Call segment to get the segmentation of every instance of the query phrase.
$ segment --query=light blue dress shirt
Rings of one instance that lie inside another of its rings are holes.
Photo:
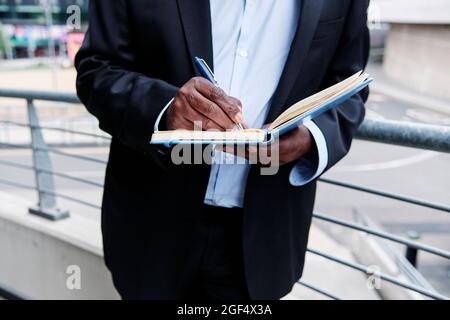
[[[272,99],[282,74],[298,24],[300,13],[300,0],[210,0],[214,61],[214,72],[220,86],[226,93],[241,100],[243,107],[244,121],[252,128],[259,128],[263,126],[271,105]],[[205,199],[205,204],[229,208],[236,207],[243,207],[246,184],[250,166],[247,162],[226,153],[215,152]],[[322,174],[328,164],[328,156],[325,138],[320,130],[312,120],[303,124],[310,130],[318,149],[318,163],[311,163],[305,159],[300,159],[293,169],[290,175],[290,183],[295,186],[305,185]]]

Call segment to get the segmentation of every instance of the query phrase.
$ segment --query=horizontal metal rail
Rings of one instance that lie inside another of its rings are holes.
[[[79,104],[81,103],[78,97],[74,93],[62,92],[54,92],[42,91],[26,90],[4,89],[0,89],[0,97],[7,98],[14,98],[28,100],[39,100],[46,101],[61,102],[73,104]]]
[[[47,148],[37,147],[39,148],[35,148],[35,150],[40,151],[47,151],[47,152],[62,156],[76,159],[91,162],[93,162],[105,165],[107,164],[107,161],[96,158],[85,156],[80,155],[76,155],[53,148]]]
[[[401,287],[408,289],[421,294],[428,297],[438,300],[447,300],[450,298],[443,295],[412,284],[406,283],[384,273],[379,272],[375,274],[381,279],[394,284]],[[374,273],[369,267],[340,258],[333,256],[318,250],[312,248],[308,248],[307,251],[318,256],[320,256],[326,259],[348,267],[359,271],[367,275],[372,276]]]
[[[32,171],[36,170],[36,171],[54,175],[65,179],[74,181],[86,184],[97,187],[102,188],[104,187],[104,185],[100,183],[86,179],[77,177],[64,173],[56,171],[46,170],[47,169],[34,168],[33,166],[27,165],[18,164],[10,161],[0,160],[0,165],[7,166],[20,169]]]
[[[56,197],[87,206],[96,209],[101,210],[101,206],[82,200],[69,196],[49,190],[44,189],[40,188],[39,191],[45,194],[51,195]],[[22,189],[31,190],[36,191],[34,190],[38,190],[37,188],[37,187],[24,184],[0,178],[0,184],[1,184]]]
[[[71,154],[73,153],[66,152],[53,148],[36,147],[35,150],[40,151],[45,151],[58,155],[85,161],[98,163],[101,164],[106,165],[108,161],[86,156]],[[0,146],[5,146],[13,148],[27,149],[29,149],[25,147],[20,145],[7,143],[3,142],[0,142]]]
[[[24,170],[33,170],[35,169],[33,166],[29,165],[25,165],[17,163],[10,161],[4,160],[0,160],[0,165],[7,166]]]
[[[8,180],[0,178],[0,184],[1,184],[18,188],[22,189],[33,190],[37,190],[37,187],[24,184]]]
[[[321,182],[333,185],[355,190],[383,197],[397,200],[413,204],[424,207],[446,212],[450,213],[450,206],[448,205],[436,203],[424,200],[418,199],[403,195],[372,188],[362,186],[346,182],[343,182],[323,177],[318,180]]]
[[[88,148],[109,148],[109,141],[101,142],[91,142],[85,141],[87,142],[73,142],[47,143],[47,146],[52,148],[65,149]],[[0,143],[0,149],[16,149],[20,150],[33,149],[30,143],[18,143],[9,145]]]
[[[96,209],[101,210],[101,206],[82,200],[69,196],[59,193],[49,190],[44,189],[40,189],[39,191],[48,195],[54,196],[58,198],[64,199],[72,202],[75,203],[90,207]]]
[[[300,285],[311,290],[320,294],[333,300],[341,300],[341,299],[325,290],[322,289],[308,283],[302,280],[298,281],[297,283]]]
[[[89,185],[100,188],[102,188],[105,186],[101,183],[100,183],[86,179],[77,177],[67,174],[55,171],[48,170],[42,169],[35,169],[39,172],[41,172],[54,175],[55,176],[65,179]]]
[[[32,149],[32,146],[28,144],[24,145],[25,144],[15,144],[4,142],[0,142],[0,146],[1,146],[13,149]]]
[[[430,150],[449,153],[450,151],[450,127],[409,122],[384,120],[366,119],[360,127],[356,135],[357,139],[384,143]],[[76,94],[64,92],[50,92],[0,89],[0,97],[11,98],[24,99],[28,101],[33,100],[41,100],[77,104],[81,103]]]
[[[400,237],[364,226],[343,220],[319,213],[315,213],[313,216],[317,219],[331,223],[373,235],[377,237],[389,240],[398,243],[438,256],[448,259],[450,259],[450,251],[443,250],[438,248],[423,244]]]
[[[111,137],[106,136],[97,134],[80,131],[77,130],[61,128],[48,126],[33,126],[29,124],[6,120],[0,120],[0,124],[3,124],[13,126],[29,128],[33,129],[37,129],[62,132],[74,134],[79,135],[96,138],[108,140],[111,140]]]
[[[441,152],[450,153],[450,126],[443,126],[424,124],[413,122],[382,120],[366,119],[360,127],[356,135],[357,139],[388,144],[431,150]]]

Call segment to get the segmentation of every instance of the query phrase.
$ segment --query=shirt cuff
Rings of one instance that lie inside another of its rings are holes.
[[[154,125],[154,132],[156,132],[160,131],[159,128],[160,123],[163,116],[168,109],[171,105],[175,99],[174,97],[173,99],[171,99],[163,109],[156,120],[155,124]]]
[[[289,178],[291,185],[296,186],[302,186],[307,184],[320,176],[325,170],[328,164],[328,151],[325,138],[321,130],[312,120],[308,120],[302,124],[309,130],[315,141],[318,156],[317,159],[313,160],[304,157],[298,160],[298,161],[291,171]]]

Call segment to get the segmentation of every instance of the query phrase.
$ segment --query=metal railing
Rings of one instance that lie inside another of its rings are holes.
[[[28,185],[15,181],[10,181],[0,178],[0,184],[11,186],[24,189],[37,191],[38,197],[38,202],[36,206],[29,209],[30,213],[55,221],[69,217],[69,211],[58,208],[57,203],[58,198],[70,201],[96,209],[100,209],[100,206],[69,195],[62,194],[56,191],[54,183],[54,177],[58,177],[96,187],[103,188],[103,185],[97,182],[53,170],[53,165],[50,155],[52,154],[79,160],[97,163],[97,164],[106,165],[106,161],[92,157],[70,153],[59,148],[49,147],[44,138],[43,131],[50,131],[61,132],[110,141],[109,137],[102,135],[75,130],[41,125],[37,113],[37,109],[34,102],[38,100],[50,102],[58,102],[72,104],[81,104],[78,98],[75,94],[65,93],[44,92],[30,91],[6,90],[0,90],[0,97],[4,98],[21,99],[26,101],[28,123],[0,119],[0,125],[27,128],[30,130],[31,142],[29,146],[25,145],[10,143],[6,141],[0,141],[0,147],[28,149],[32,150],[33,166],[14,163],[10,161],[0,160],[0,165],[34,172],[35,180],[35,185]]]
[[[99,210],[101,206],[56,191],[53,179],[57,177],[74,181],[98,188],[102,188],[104,184],[53,170],[50,154],[106,165],[106,161],[98,158],[75,154],[56,148],[48,146],[43,137],[43,130],[56,131],[108,140],[111,138],[102,135],[73,130],[68,130],[56,127],[40,125],[34,101],[39,100],[79,104],[78,98],[73,94],[68,94],[26,91],[0,90],[0,97],[26,100],[28,123],[0,120],[0,125],[23,127],[29,128],[31,136],[31,145],[25,146],[0,140],[0,147],[30,149],[33,157],[33,166],[25,165],[0,159],[0,165],[33,172],[35,177],[35,185],[28,185],[21,182],[7,180],[0,177],[0,184],[30,190],[37,191],[39,201],[35,208],[30,208],[29,212],[51,220],[69,218],[68,210],[62,210],[57,207],[56,199],[64,199]],[[442,152],[450,153],[450,128],[448,127],[391,121],[368,120],[363,123],[357,134],[357,139]],[[316,212],[313,217],[318,220],[403,245],[412,250],[425,252],[446,259],[450,259],[450,252],[445,250],[398,236],[360,224]],[[450,213],[450,206],[446,204],[436,203],[425,200],[373,188],[321,177],[320,182],[403,202],[447,213]],[[433,299],[450,299],[434,290],[403,281],[384,273],[379,272],[375,275],[385,281]],[[309,253],[371,276],[375,273],[371,268],[312,248],[308,248]],[[330,299],[339,300],[338,296],[314,285],[300,280],[298,284]]]

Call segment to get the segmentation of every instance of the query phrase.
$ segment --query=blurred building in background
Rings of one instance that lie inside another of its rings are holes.
[[[80,9],[81,19],[84,23],[87,19],[88,0],[0,0],[0,57],[11,59],[16,58],[29,58],[47,56],[49,55],[49,41],[51,40],[54,51],[57,56],[69,56],[73,57],[73,53],[67,51],[78,46],[84,27],[79,30],[75,30],[66,24],[68,17],[67,8],[72,5],[77,5]],[[48,4],[51,12],[51,27],[45,13],[45,5]]]
[[[383,71],[388,77],[417,92],[429,95],[441,99],[450,100],[450,91],[448,87],[450,79],[450,0],[372,0],[373,14],[373,19],[377,19],[380,23],[389,25],[389,31],[384,56]]]

